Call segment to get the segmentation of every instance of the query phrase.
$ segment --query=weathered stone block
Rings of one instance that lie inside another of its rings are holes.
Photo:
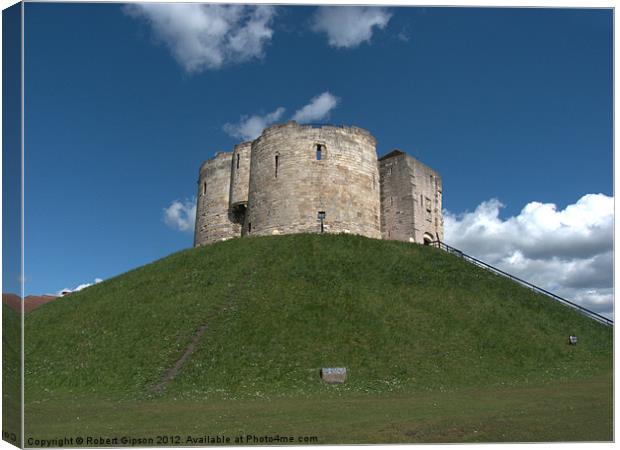
[[[347,377],[347,368],[321,368],[320,375],[323,381],[330,384],[341,384],[345,382]]]

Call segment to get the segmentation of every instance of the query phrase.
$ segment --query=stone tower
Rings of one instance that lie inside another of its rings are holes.
[[[215,157],[204,162],[200,168],[198,183],[197,202],[195,228],[194,246],[229,238],[239,235],[240,226],[229,220],[229,201],[231,178],[231,170],[232,152],[218,152]]]
[[[264,235],[309,232],[319,232],[321,227],[319,213],[323,215],[323,230],[331,233],[348,232],[380,239],[380,206],[379,177],[374,139],[367,131],[354,127],[350,128],[327,126],[319,127],[301,126],[295,122],[269,127],[252,143],[247,224],[243,234]]]
[[[381,189],[381,220],[382,238],[387,239],[421,243],[427,243],[438,240],[443,240],[442,189],[442,179],[437,172],[400,150],[395,150],[379,159],[379,165]]]
[[[267,127],[256,140],[239,144],[230,152],[221,152],[201,166],[199,174],[194,246],[198,246],[240,236],[327,232],[332,233],[352,233],[374,238],[393,239],[422,243],[443,238],[443,220],[441,210],[441,179],[436,172],[398,149],[377,160],[375,138],[367,131],[356,127],[314,126],[289,123]]]

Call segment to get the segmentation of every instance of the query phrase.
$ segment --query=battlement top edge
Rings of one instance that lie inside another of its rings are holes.
[[[215,162],[217,160],[227,158],[232,158],[233,151],[218,151],[213,157],[206,160],[201,164],[200,169],[201,170],[206,167],[209,163]]]
[[[378,158],[378,161],[383,161],[395,157],[403,155],[407,155],[407,153],[399,149],[395,148],[390,151],[384,155]]]
[[[390,151],[384,155],[378,158],[378,162],[382,163],[396,157],[403,156],[403,155],[407,158],[413,161],[418,165],[423,167],[428,172],[433,173],[435,177],[441,179],[439,172],[426,164],[422,162],[417,158],[402,150],[397,148],[395,148]]]
[[[355,134],[361,135],[366,137],[376,144],[376,139],[368,130],[355,126],[341,125],[337,125],[326,123],[308,123],[300,124],[295,121],[290,121],[285,123],[277,124],[266,127],[261,134],[255,141],[264,135],[283,129],[290,127],[305,129],[332,129],[343,130]]]
[[[251,141],[245,141],[238,143],[234,146],[233,153],[239,149],[241,149],[245,147],[251,147],[253,141],[249,140]]]

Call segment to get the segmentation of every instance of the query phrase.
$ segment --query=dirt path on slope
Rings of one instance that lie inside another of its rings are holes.
[[[200,342],[208,327],[208,321],[198,328],[185,350],[183,354],[175,363],[171,368],[166,371],[162,378],[152,389],[156,392],[160,392],[176,377],[178,373],[190,358]],[[248,282],[255,270],[255,266],[250,266],[240,277],[241,281],[241,285],[237,287],[236,283],[230,282],[227,297],[223,304],[218,309],[220,311],[229,307],[236,299],[236,293],[241,289],[247,286]],[[217,316],[217,313],[213,313],[213,317]],[[260,261],[263,258],[256,258]]]
[[[168,369],[160,381],[152,389],[159,393],[167,384],[175,378],[179,371],[185,364],[195,350],[197,345],[208,328],[208,324],[204,324],[199,327],[186,348],[183,354],[170,369]]]

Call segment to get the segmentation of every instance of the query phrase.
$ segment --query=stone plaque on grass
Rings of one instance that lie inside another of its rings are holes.
[[[340,384],[346,382],[347,372],[347,368],[321,368],[320,375],[323,381],[330,384]]]

